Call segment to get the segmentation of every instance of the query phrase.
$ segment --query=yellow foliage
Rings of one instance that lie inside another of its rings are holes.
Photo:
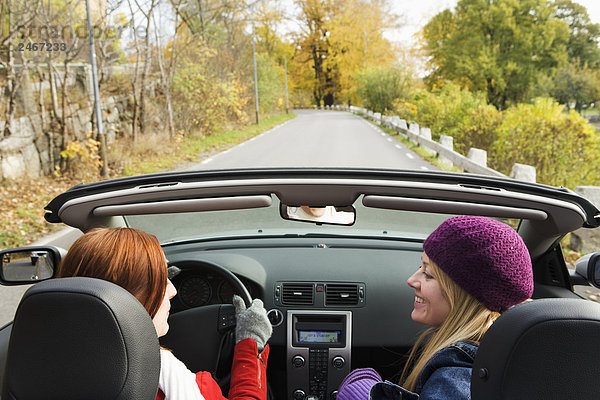
[[[69,142],[64,150],[60,153],[62,158],[66,160],[69,174],[82,180],[94,180],[98,178],[98,171],[102,165],[102,161],[99,154],[99,147],[101,143],[88,136],[88,138],[79,142],[78,140]],[[57,177],[61,175],[61,171],[58,167],[54,173]],[[91,137],[91,132],[87,134]]]
[[[394,103],[394,107],[399,117],[408,121],[416,121],[418,113],[418,109],[416,105],[404,99],[399,99]]]
[[[323,95],[332,94],[336,103],[349,102],[355,104],[359,103],[357,92],[359,84],[355,79],[357,73],[371,66],[391,66],[397,59],[398,53],[391,42],[383,36],[384,31],[394,25],[395,17],[387,8],[387,1],[381,0],[298,0],[297,4],[302,9],[301,22],[304,26],[304,31],[294,58],[295,64],[290,67],[293,87],[314,94],[319,93]]]

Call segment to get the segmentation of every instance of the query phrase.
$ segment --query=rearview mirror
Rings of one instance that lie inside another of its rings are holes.
[[[318,224],[353,225],[356,217],[356,212],[353,206],[337,207],[331,205],[315,207],[311,206],[289,206],[282,203],[280,206],[280,213],[283,219],[307,222],[313,222]]]
[[[600,252],[588,254],[578,259],[575,264],[575,272],[583,277],[587,278],[588,282],[594,286],[600,288]]]
[[[31,247],[16,248],[5,250],[0,252],[1,267],[0,270],[0,283],[4,285],[10,285],[31,284],[52,278],[55,274],[62,255],[66,253],[66,250],[51,246],[35,246]]]

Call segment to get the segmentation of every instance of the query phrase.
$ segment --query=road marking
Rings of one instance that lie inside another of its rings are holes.
[[[402,149],[402,146],[398,144],[396,144],[395,147],[399,149]]]
[[[392,142],[393,140],[393,139],[389,137],[388,136],[387,141]]]
[[[383,132],[378,132],[383,136],[385,136],[385,133]]]
[[[205,164],[213,160],[211,159],[213,158],[209,158],[201,162],[201,164]]]
[[[419,167],[423,170],[429,170],[429,168],[425,166],[424,166]]]
[[[406,153],[406,155],[409,159],[413,159],[415,158],[412,154],[408,153]]]

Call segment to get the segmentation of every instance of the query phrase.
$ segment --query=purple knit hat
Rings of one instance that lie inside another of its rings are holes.
[[[369,400],[370,396],[369,395],[371,389],[376,383],[384,381],[383,380],[380,375],[372,368],[363,368],[354,370],[344,378],[338,390],[336,400]]]
[[[531,259],[527,248],[522,239],[514,229],[503,223],[486,217],[460,216],[445,220],[424,242],[423,248],[428,257],[432,260],[457,284],[480,301],[491,311],[502,311],[531,297],[533,290],[533,277]]]

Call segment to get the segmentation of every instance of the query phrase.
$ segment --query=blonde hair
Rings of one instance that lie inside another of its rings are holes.
[[[430,259],[430,264],[433,275],[438,280],[442,293],[449,303],[451,311],[440,326],[429,328],[418,338],[411,351],[407,362],[402,372],[400,384],[408,390],[414,391],[420,374],[427,362],[436,352],[459,341],[470,341],[479,343],[487,330],[500,314],[490,310],[457,284]],[[415,364],[407,376],[408,370],[413,363]],[[421,344],[426,341],[421,351]]]

